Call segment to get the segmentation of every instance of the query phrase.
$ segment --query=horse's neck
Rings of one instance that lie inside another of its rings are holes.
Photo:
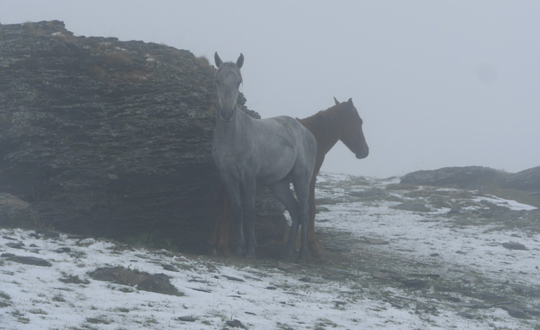
[[[312,118],[306,118],[311,120],[307,121],[304,125],[309,129],[316,139],[318,146],[318,153],[324,155],[330,151],[334,145],[338,142],[341,137],[343,124],[338,119],[339,116],[326,110],[317,114]]]

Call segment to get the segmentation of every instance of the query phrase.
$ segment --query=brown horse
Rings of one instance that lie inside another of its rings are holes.
[[[318,246],[314,230],[315,214],[315,189],[316,177],[324,161],[326,155],[340,139],[359,159],[367,157],[369,153],[369,148],[366,142],[362,129],[363,122],[353,104],[352,99],[341,103],[334,98],[335,106],[319,112],[312,116],[299,120],[313,135],[317,142],[317,150],[314,171],[311,179],[309,193],[309,217],[307,242],[312,254],[317,257],[321,257],[321,250]],[[214,222],[209,244],[212,253],[216,253],[218,247],[226,256],[230,255],[228,241],[231,220],[231,213],[226,193],[220,185],[215,206]],[[218,230],[220,233],[218,242]]]

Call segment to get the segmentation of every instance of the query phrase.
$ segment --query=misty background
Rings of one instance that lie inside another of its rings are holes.
[[[11,24],[55,19],[64,21],[68,30],[79,36],[100,36],[165,44],[176,48],[189,50],[197,56],[206,56],[213,65],[213,53],[217,50],[224,61],[235,61],[241,52],[245,57],[242,90],[246,97],[248,107],[259,112],[263,118],[281,115],[303,118],[333,106],[333,96],[344,102],[351,97],[364,121],[364,133],[370,148],[370,157],[359,161],[341,142],[327,155],[322,171],[381,177],[400,175],[413,171],[451,166],[479,165],[514,172],[540,165],[540,5],[538,1],[286,1],[194,1],[82,0],[0,0],[0,24]]]

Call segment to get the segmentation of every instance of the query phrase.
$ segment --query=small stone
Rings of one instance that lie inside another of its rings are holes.
[[[322,206],[316,206],[316,212],[317,214],[321,212],[327,212],[331,211],[326,207]]]
[[[182,317],[178,317],[177,320],[187,322],[195,322],[196,320],[197,319],[191,316],[180,316]]]
[[[62,253],[67,253],[71,252],[71,249],[68,247],[62,247],[58,249],[53,252]]]
[[[327,244],[325,247],[326,250],[336,252],[350,252],[351,250],[350,248],[343,243],[330,243],[332,244]]]
[[[8,257],[8,260],[11,261],[20,263],[25,264],[39,266],[51,267],[53,265],[44,259],[33,257],[29,257],[12,255]]]
[[[370,244],[379,245],[389,244],[389,242],[381,239],[365,238],[366,242]]]
[[[465,312],[459,312],[461,313],[457,313],[457,315],[468,319],[472,319],[476,317],[473,314]]]
[[[423,274],[421,273],[410,273],[412,274],[408,274],[408,276],[417,277],[422,277],[435,278],[439,278],[441,276],[440,274],[430,273]]]
[[[224,277],[229,280],[240,282],[245,282],[244,280],[236,277],[224,275],[221,275]]]
[[[288,263],[280,261],[278,261],[278,265],[277,268],[283,271],[288,273],[299,274],[302,272],[301,267],[300,265],[296,264]]]
[[[329,270],[334,273],[345,276],[354,276],[356,275],[351,272],[346,270],[334,268],[330,268]]]
[[[192,288],[188,288],[190,289],[201,292],[207,293],[211,293],[211,291],[206,289],[199,288],[195,288],[191,287]]]
[[[179,270],[175,267],[173,265],[167,264],[163,264],[162,266],[164,270],[175,272],[179,272]]]
[[[514,242],[512,242],[502,243],[503,247],[504,247],[511,250],[527,250],[527,249],[523,244]]]
[[[180,296],[181,295],[175,286],[170,283],[169,277],[164,274],[154,274],[149,276],[141,282],[137,286],[139,290],[154,292],[164,294]]]
[[[406,279],[408,280],[403,280],[402,283],[404,285],[407,287],[412,288],[422,288],[426,286],[427,285],[427,281],[418,279]]]
[[[5,244],[5,245],[12,248],[20,249],[25,246],[25,244],[21,242],[12,242]]]
[[[232,320],[226,321],[226,325],[232,327],[240,328],[245,329],[247,329],[240,321],[235,319],[236,320]]]
[[[525,312],[521,309],[515,306],[511,305],[500,305],[497,307],[499,307],[507,311],[510,316],[517,318],[526,318],[527,316]]]

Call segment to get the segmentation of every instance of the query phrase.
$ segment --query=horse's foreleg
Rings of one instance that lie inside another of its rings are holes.
[[[224,256],[229,257],[231,254],[229,250],[229,235],[233,214],[232,216],[231,206],[227,197],[225,195],[220,221],[221,226],[220,229],[220,236],[218,244],[219,249],[221,250]]]
[[[214,202],[213,208],[212,229],[208,238],[208,247],[210,251],[210,254],[217,254],[217,249],[219,246],[217,235],[218,237],[218,232],[220,228],[223,210],[223,199],[227,197],[225,190],[223,187],[223,184],[220,180],[219,184]]]
[[[247,223],[248,229],[248,242],[246,256],[248,258],[256,258],[256,253],[255,251],[256,247],[255,224],[256,213],[255,206],[256,180],[246,180],[244,183],[244,217]]]
[[[231,180],[224,178],[222,178],[224,184],[228,194],[232,214],[234,230],[236,238],[236,244],[234,254],[236,256],[242,256],[245,243],[243,232],[243,220],[241,200],[241,196],[240,192],[239,183],[235,180]]]

